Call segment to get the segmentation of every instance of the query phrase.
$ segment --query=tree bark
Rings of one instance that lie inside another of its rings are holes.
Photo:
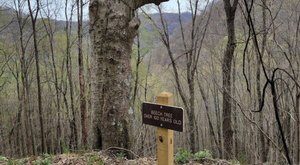
[[[137,35],[137,39],[136,37],[137,43],[137,59],[136,64],[135,77],[133,91],[132,101],[132,105],[135,109],[135,102],[138,90],[139,76],[139,67],[141,63],[141,50],[140,37],[140,33],[138,30]],[[138,15],[137,16],[138,18]]]
[[[230,94],[231,96],[231,72],[232,62],[236,45],[235,30],[235,13],[238,2],[238,0],[234,0],[233,4],[231,6],[230,0],[223,0],[224,2],[224,7],[226,14],[226,18],[228,39],[227,46],[225,52],[222,66],[223,84],[223,127],[224,151],[224,155],[225,159],[232,159],[234,155],[233,152],[233,140],[232,117],[231,115],[232,111],[232,100]]]
[[[262,3],[262,11],[263,23],[262,21],[263,31],[262,43],[261,52],[262,56],[264,56],[267,39],[267,35],[266,18],[266,12],[267,8],[266,4],[266,0],[263,0]],[[256,78],[256,83],[257,97],[259,105],[259,107],[261,107],[262,99],[260,84],[261,84],[261,64],[262,62],[260,60],[259,55],[257,55],[257,59]],[[268,150],[266,144],[265,138],[262,132],[260,132],[259,135],[261,147],[260,150],[260,161],[263,163],[267,162],[268,154]],[[259,121],[261,129],[264,130],[263,124],[264,122],[263,115],[265,113],[261,112],[260,111],[259,117]]]
[[[83,15],[83,1],[81,0],[77,0],[77,9],[78,27],[77,31],[78,39],[78,58],[79,72],[79,76],[80,96],[80,110],[81,114],[82,138],[82,145],[85,149],[87,146],[87,141],[88,137],[86,121],[87,114],[86,103],[85,87],[84,70],[83,56],[82,47],[83,41],[82,43],[83,37],[82,31]]]
[[[239,125],[237,121],[238,121],[237,104],[236,102],[232,102],[233,119],[233,123],[234,145],[233,143],[234,149],[233,151],[235,159],[238,159],[239,155],[238,149],[239,147],[238,129],[238,125]],[[237,71],[236,59],[233,59],[232,79],[232,96],[235,97],[236,97],[236,83]]]
[[[300,134],[299,126],[300,118],[300,94],[298,89],[297,88],[296,99],[296,103],[295,110],[297,114],[297,121],[298,123],[296,127],[296,152],[295,151],[296,156],[296,160],[295,164],[299,164],[300,160]]]
[[[131,75],[130,60],[130,55],[134,37],[136,36],[140,22],[134,15],[134,11],[145,4],[150,3],[158,4],[167,0],[92,0],[89,7],[90,15],[90,29],[92,49],[93,50],[92,59],[92,111],[95,113],[94,118],[94,148],[101,149],[106,149],[113,146],[128,148],[130,144],[128,125],[129,118],[130,92]]]

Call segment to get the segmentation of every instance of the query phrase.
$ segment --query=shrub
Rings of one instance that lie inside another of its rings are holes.
[[[13,159],[9,159],[7,163],[7,165],[21,165],[24,164]]]
[[[47,159],[43,159],[37,160],[35,161],[34,165],[51,165],[52,164],[52,160],[49,158],[45,158]]]
[[[200,160],[206,158],[212,158],[212,155],[210,151],[208,150],[202,150],[204,151],[199,151],[196,153],[194,155],[195,160]]]
[[[189,160],[193,158],[193,153],[192,155],[191,151],[188,151],[183,149],[179,149],[179,150],[175,155],[175,162],[178,163],[185,163],[189,162]]]
[[[230,160],[230,163],[233,165],[240,165],[241,163],[237,160]]]
[[[68,146],[64,144],[62,145],[63,153],[65,154],[69,154],[70,152],[70,150]]]
[[[0,155],[0,163],[1,161],[5,161],[5,162],[9,160],[5,157]]]
[[[104,165],[104,163],[102,159],[97,155],[95,154],[91,154],[93,155],[89,155],[87,158],[87,165],[94,165],[95,164],[100,165]]]
[[[114,155],[118,158],[116,159],[124,159],[126,157],[126,153],[121,151],[119,152],[118,152]]]

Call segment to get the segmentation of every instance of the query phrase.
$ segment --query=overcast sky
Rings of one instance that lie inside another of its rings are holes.
[[[162,4],[164,13],[165,12],[172,13],[176,13],[178,12],[177,1],[178,0],[170,0],[167,2],[163,2]],[[181,8],[182,12],[184,12],[188,10],[188,8],[187,1],[180,0],[181,2]],[[156,12],[154,11],[156,10],[152,11],[150,12]],[[147,8],[149,5],[146,6],[146,7]],[[152,6],[154,6],[153,4]]]
[[[64,1],[58,0],[54,0],[49,4],[54,6],[50,7],[51,8],[53,8],[53,11],[58,9],[59,11],[56,16],[56,19],[61,20],[65,20],[64,13]],[[163,12],[172,13],[178,13],[177,0],[169,0],[168,2],[164,2],[161,4],[163,11]],[[144,8],[147,12],[152,13],[157,13],[157,7],[153,4],[151,5],[146,5]],[[187,12],[188,10],[188,1],[186,0],[180,0],[181,4],[181,11],[183,12]],[[11,6],[13,9],[14,7],[13,2],[10,0],[0,0],[0,5],[9,6]],[[84,8],[84,19],[87,20],[88,20],[88,5],[85,5]],[[74,13],[74,18],[73,20],[77,19],[76,18]],[[26,13],[26,7],[24,9]],[[26,4],[24,5],[26,6]]]

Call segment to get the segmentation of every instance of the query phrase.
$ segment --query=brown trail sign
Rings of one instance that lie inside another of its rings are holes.
[[[169,106],[151,103],[143,103],[142,112],[142,120],[144,124],[146,124],[154,126],[173,130],[182,132],[183,130],[183,109],[178,107]]]
[[[173,130],[183,132],[183,109],[178,107],[170,106],[173,102],[172,94],[167,92],[163,92],[157,96],[157,103],[143,103],[142,110],[142,116],[143,124],[146,124],[158,127],[156,132],[157,154],[157,165],[174,165],[174,159],[173,154],[174,156],[173,139]]]

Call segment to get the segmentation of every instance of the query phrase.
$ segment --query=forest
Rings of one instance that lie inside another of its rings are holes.
[[[156,128],[142,123],[142,102],[156,102],[156,96],[165,91],[173,93],[174,105],[184,108],[184,132],[174,132],[174,147],[175,157],[183,153],[192,154],[207,152],[211,158],[230,160],[239,164],[300,164],[300,0],[112,0],[0,0],[0,160],[5,157],[18,159],[34,155],[85,152],[108,150],[115,150],[121,156],[156,157]],[[172,2],[172,12],[168,12]]]

